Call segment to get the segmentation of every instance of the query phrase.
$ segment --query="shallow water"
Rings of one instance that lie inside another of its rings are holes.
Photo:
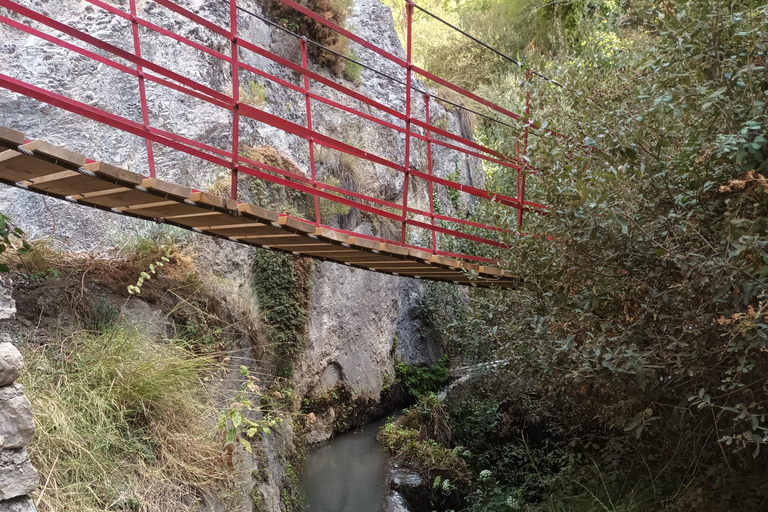
[[[367,425],[359,431],[341,435],[309,455],[304,467],[301,488],[306,497],[306,512],[379,512],[382,508],[382,499],[385,492],[385,481],[384,468],[386,460],[385,452],[376,439],[379,429],[384,424],[384,420]]]

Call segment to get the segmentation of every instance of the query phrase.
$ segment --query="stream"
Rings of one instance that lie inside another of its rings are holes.
[[[385,465],[387,457],[382,447],[375,438],[386,420],[382,419],[367,425],[360,430],[341,435],[315,451],[310,453],[304,467],[301,489],[306,497],[306,506],[303,511],[314,512],[379,512],[382,508],[382,501],[385,491]]]

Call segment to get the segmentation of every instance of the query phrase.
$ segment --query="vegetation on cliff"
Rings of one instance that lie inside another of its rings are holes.
[[[468,86],[504,106],[520,112],[526,90],[531,92],[534,120],[571,137],[565,140],[539,134],[530,138],[529,159],[542,173],[529,178],[529,199],[549,205],[549,216],[527,215],[524,230],[552,237],[509,237],[513,249],[492,254],[525,279],[518,291],[475,291],[462,320],[447,327],[453,349],[467,364],[507,360],[475,387],[472,400],[452,406],[452,445],[470,446],[476,486],[466,505],[475,510],[543,509],[556,510],[763,510],[768,498],[760,481],[768,469],[766,409],[768,405],[768,324],[766,320],[768,172],[768,74],[766,70],[768,7],[758,1],[582,1],[566,2],[424,2],[426,6],[562,84],[563,89],[535,77],[526,83],[524,70],[491,56],[479,60],[465,42],[436,38],[416,42],[428,69],[478,77]],[[501,150],[514,151],[517,132],[481,120],[475,136]],[[487,165],[488,187],[515,196],[516,176]],[[490,209],[474,215],[515,230],[516,215]],[[443,33],[436,21],[418,18],[421,30]],[[449,61],[438,57],[441,48],[459,55]],[[500,30],[507,20],[515,33]]]

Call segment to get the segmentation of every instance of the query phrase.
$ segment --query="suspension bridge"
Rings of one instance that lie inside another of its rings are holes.
[[[519,280],[486,255],[457,252],[449,240],[467,242],[463,247],[508,248],[509,236],[522,236],[524,214],[546,214],[546,206],[525,199],[526,177],[536,173],[526,158],[529,132],[542,129],[530,121],[530,94],[525,95],[525,113],[512,112],[414,65],[412,55],[412,23],[414,8],[429,13],[410,1],[406,5],[405,60],[291,0],[275,0],[401,68],[404,78],[394,77],[365,62],[343,55],[237,4],[237,0],[224,0],[229,14],[229,26],[221,26],[171,0],[147,1],[226,41],[227,48],[207,46],[141,16],[135,0],[129,0],[124,7],[98,0],[83,0],[123,22],[134,44],[131,51],[13,0],[0,0],[0,23],[131,77],[138,83],[140,122],[129,118],[42,87],[21,78],[0,73],[0,87],[145,140],[148,176],[98,161],[42,140],[29,140],[12,126],[0,127],[0,183],[113,213],[172,225],[232,241],[388,274],[476,286],[515,287]],[[170,131],[149,122],[156,107],[148,100],[147,85],[152,83],[229,112],[232,145],[223,148]],[[315,152],[318,145],[402,174],[402,198],[398,203],[318,179]],[[322,133],[312,118],[312,103],[322,103],[404,137],[402,161],[377,155]],[[310,151],[306,176],[261,161],[241,152],[241,122],[249,119],[304,140]],[[384,104],[308,66],[308,47],[313,45],[357,64],[402,86],[403,110]],[[231,92],[221,92],[142,55],[142,39],[150,32],[164,37],[172,44],[194,49],[230,71]],[[435,101],[471,111],[489,121],[519,128],[516,154],[502,153],[431,122],[429,111]],[[517,195],[512,197],[434,175],[433,149],[436,145],[517,174]],[[162,179],[165,171],[155,158],[157,148],[190,156],[229,173],[228,198]],[[238,181],[243,175],[308,195],[314,205],[314,218],[304,218],[238,200]],[[269,112],[240,95],[244,73],[263,78],[304,96],[305,124],[300,124]],[[434,197],[440,188],[517,212],[517,230],[506,229],[438,211]],[[320,201],[328,201],[399,226],[400,238],[369,235],[322,224]],[[300,64],[249,41],[238,32],[238,15],[253,16],[295,38],[301,54]],[[244,55],[251,53],[294,72],[298,80],[290,81],[245,62]],[[427,185],[430,208],[422,209],[409,203],[409,191],[418,179]],[[411,163],[413,141],[426,145],[427,169],[416,169]],[[408,234],[409,227],[427,231],[430,242],[417,245]],[[426,89],[417,78],[428,81],[453,94],[449,99]],[[320,84],[335,94],[336,100],[312,90],[311,84]],[[423,99],[425,118],[417,119],[413,103]],[[526,69],[528,79],[539,73]],[[473,111],[466,104],[481,106]]]

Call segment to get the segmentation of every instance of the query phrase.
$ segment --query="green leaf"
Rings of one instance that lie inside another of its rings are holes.
[[[225,442],[228,444],[234,441],[236,437],[237,434],[236,429],[229,429],[227,432],[226,438]]]
[[[242,422],[242,416],[240,412],[236,410],[235,410],[232,415],[232,423],[235,428],[237,428]]]

